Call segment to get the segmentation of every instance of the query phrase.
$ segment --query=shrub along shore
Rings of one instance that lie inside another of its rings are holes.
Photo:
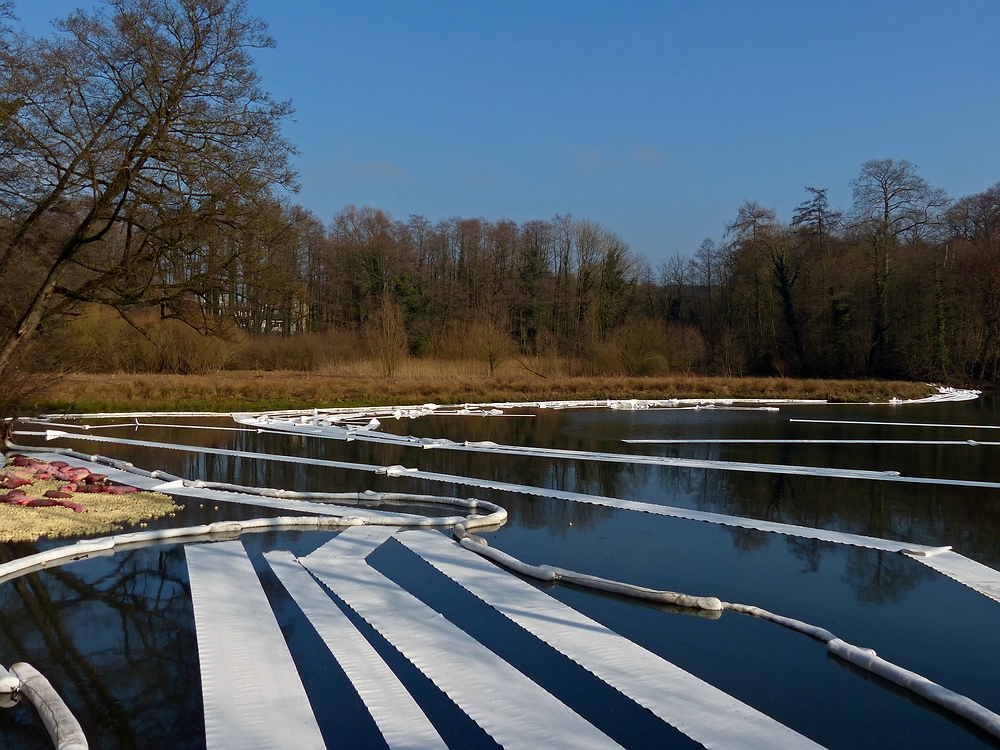
[[[363,361],[321,371],[220,371],[193,375],[106,373],[80,373],[61,376],[37,396],[25,411],[36,413],[84,413],[130,411],[252,411],[320,407],[509,402],[546,400],[712,398],[822,399],[834,402],[886,402],[892,399],[917,399],[936,392],[929,384],[897,381],[677,376],[636,377],[547,374],[528,363],[508,363],[489,376],[478,363],[413,361],[405,362],[391,378],[380,374],[376,363]]]

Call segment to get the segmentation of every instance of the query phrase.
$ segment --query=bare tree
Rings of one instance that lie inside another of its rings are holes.
[[[952,280],[946,296],[946,301],[957,317],[957,331],[950,337],[950,348],[957,351],[961,347],[963,361],[968,374],[976,378],[997,379],[1000,375],[1000,182],[985,191],[962,198],[954,203],[946,213],[950,241],[945,250],[952,249],[953,259],[946,277]]]
[[[770,251],[774,234],[778,231],[776,213],[754,201],[746,201],[739,207],[736,219],[726,226],[727,235],[731,236],[730,252],[735,271],[734,280],[735,300],[740,311],[734,323],[738,323],[743,330],[743,338],[748,350],[752,367],[764,371],[775,365],[769,356],[769,345],[775,338],[773,307],[773,288],[769,280]]]
[[[280,136],[279,127],[291,108],[263,91],[252,60],[252,50],[273,45],[262,22],[247,13],[243,0],[106,0],[104,8],[89,14],[79,10],[56,24],[57,33],[49,39],[34,39],[7,32],[0,47],[0,209],[6,224],[0,244],[0,267],[10,274],[33,264],[40,272],[0,349],[0,378],[16,361],[17,352],[49,315],[76,301],[100,301],[124,309],[141,304],[159,304],[164,315],[184,315],[184,300],[202,293],[239,244],[219,239],[239,233],[240,224],[255,213],[254,203],[277,185],[294,188],[288,157],[292,147]],[[180,276],[164,273],[166,268],[185,271]]]
[[[381,298],[381,304],[367,323],[367,340],[369,348],[375,358],[381,374],[388,378],[394,377],[400,364],[408,355],[408,342],[404,316],[401,309],[388,293],[384,293]]]
[[[933,188],[917,173],[915,165],[905,160],[874,159],[865,162],[858,177],[852,182],[854,202],[854,217],[855,227],[865,239],[871,252],[874,292],[873,326],[868,361],[870,371],[878,372],[884,368],[889,330],[892,318],[889,302],[890,279],[893,266],[892,259],[895,250],[902,241],[923,238],[940,225],[941,213],[949,202],[943,191]]]
[[[489,376],[494,377],[497,367],[511,354],[512,340],[510,333],[510,314],[501,301],[491,300],[480,306],[468,331],[469,341],[473,355],[486,363]]]

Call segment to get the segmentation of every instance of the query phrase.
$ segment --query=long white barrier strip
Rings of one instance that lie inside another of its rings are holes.
[[[103,463],[73,458],[73,464],[107,476],[112,481],[149,491],[180,495],[214,501],[220,501],[271,508],[281,510],[331,516],[342,516],[347,515],[398,522],[405,525],[423,517],[417,515],[314,502],[230,491],[224,491],[198,486],[198,482],[189,482],[179,479],[166,480],[164,475],[150,472],[151,476],[118,469]],[[40,451],[21,451],[25,455],[42,460],[49,460],[53,454]]]
[[[793,418],[789,422],[821,424],[864,425],[868,426],[911,427],[938,428],[975,429],[1000,429],[1000,425],[966,424],[917,423],[876,421],[832,420]]]
[[[908,483],[1000,489],[1000,482],[903,476],[894,471],[875,471],[709,460],[672,458],[668,457],[530,448],[492,444],[465,445],[446,441],[415,442],[411,439],[388,438],[383,434],[366,431],[355,431],[354,439],[380,443],[403,444],[419,447],[548,458],[566,458],[630,464],[639,463],[674,467],[835,478],[859,479]],[[90,434],[83,435],[51,430],[41,431],[14,431],[15,436],[40,436],[49,439],[70,439],[166,449],[180,450],[241,457],[258,457],[272,455],[217,448],[207,448],[110,437]],[[375,470],[383,467],[325,460],[291,457],[286,457],[282,460],[343,468],[363,467]],[[275,428],[276,431],[301,432],[296,430]],[[342,432],[342,428],[332,428]]]
[[[836,439],[706,439],[680,439],[623,439],[622,443],[633,444],[673,445],[698,444],[799,444],[822,445],[911,445],[934,446],[1000,446],[1000,442],[965,440],[892,440]]]
[[[122,438],[90,434],[78,434],[52,430],[43,431],[14,431],[13,435],[42,437],[47,440],[64,439],[94,442],[169,450],[263,460],[280,460],[286,462],[347,469],[358,468],[374,471],[383,467],[377,465],[355,464],[344,462],[296,456],[278,456],[272,454],[180,444]]]
[[[191,587],[203,688],[207,750],[325,750],[325,744],[300,678],[256,573],[241,543],[234,541],[207,545],[193,545],[185,547]]]
[[[389,467],[286,455],[246,452],[234,450],[142,441],[112,441],[131,445],[235,457],[256,460],[324,466],[483,488],[578,502],[672,517],[784,534],[895,552],[914,550],[926,553],[941,549],[923,545],[909,544],[859,535],[675,507],[499,481],[424,471],[398,466]],[[87,440],[96,436],[82,436]]]
[[[905,477],[894,471],[880,471],[744,462],[704,459],[676,458],[672,457],[534,448],[523,448],[515,446],[465,445],[438,444],[429,447],[441,449],[545,458],[569,459],[633,465],[638,464],[682,468],[800,476],[853,479],[1000,489],[1000,482],[991,482],[941,478]]]
[[[944,575],[977,591],[995,600],[1000,602],[1000,575],[996,570],[951,551],[945,551],[940,553],[927,556],[908,554],[914,559]]]
[[[337,552],[338,540],[348,541],[351,534],[350,529],[299,561],[370,624],[480,726],[506,749],[617,748],[617,744],[557,699],[441,615],[373,569],[361,558],[350,559]]]
[[[94,425],[86,424],[60,423],[45,419],[38,418],[24,420],[24,423],[49,428],[57,427],[71,429],[88,431],[108,429],[120,429],[124,428],[135,429],[142,427],[153,427],[173,429],[185,429],[205,431],[246,432],[256,434],[261,433],[262,429],[225,427],[202,425],[190,425],[167,423],[140,423],[137,418],[132,422]]]
[[[419,707],[378,653],[319,585],[289,552],[274,551],[264,554],[272,569],[321,637],[354,686],[391,750],[446,750],[447,746]]]
[[[797,748],[820,748],[818,744],[547,595],[535,587],[511,575],[499,572],[497,568],[438,533],[402,532],[395,537],[416,554],[489,605],[605,682],[707,748],[734,748],[779,750]]]
[[[296,424],[281,420],[261,421],[244,419],[243,424],[259,424],[272,431],[342,440],[355,440],[367,442],[433,449],[545,458],[581,460],[611,463],[652,465],[673,467],[787,475],[824,477],[1000,489],[1000,482],[940,478],[906,477],[894,471],[881,471],[745,462],[614,453],[504,445],[490,442],[478,443],[460,443],[446,439],[419,438],[389,434],[367,429],[352,429],[334,426],[327,427]]]
[[[50,416],[63,419],[88,418],[96,419],[111,418],[200,418],[229,417],[231,412],[196,411],[188,412],[159,412],[140,411],[136,412],[78,413],[63,413],[51,415],[41,415],[42,419]]]
[[[342,427],[303,425],[273,420],[267,423],[247,420],[243,424],[259,424],[271,431],[307,435],[313,437],[360,441],[432,449],[520,456],[594,461],[614,463],[659,465],[677,467],[797,475],[820,476],[878,480],[898,476],[898,472],[891,472],[755,463],[628,454],[505,445],[490,442],[480,443],[460,443],[446,439],[433,439],[402,436],[365,429],[355,430]]]
[[[926,565],[931,555],[941,552],[943,548],[882,539],[861,535],[668,506],[504,482],[396,467],[388,467],[300,457],[257,453],[140,441],[126,441],[127,443],[171,450],[198,452],[254,459],[325,466],[476,487],[603,506],[687,520],[701,521],[710,523],[893,552],[913,552],[916,560]],[[965,578],[963,566],[954,565],[954,580],[992,598],[1000,587],[1000,572],[974,563],[976,578]]]

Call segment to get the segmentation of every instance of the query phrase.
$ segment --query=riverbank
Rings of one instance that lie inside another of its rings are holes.
[[[420,368],[389,378],[361,369],[353,373],[281,371],[224,371],[195,375],[125,374],[68,374],[54,383],[33,403],[33,413],[82,413],[124,411],[244,411],[370,405],[438,404],[545,400],[711,398],[774,398],[821,399],[836,402],[886,402],[892,399],[910,399],[928,396],[936,390],[927,384],[897,381],[793,379],[788,378],[630,377],[541,376],[531,373],[489,376],[456,368]]]

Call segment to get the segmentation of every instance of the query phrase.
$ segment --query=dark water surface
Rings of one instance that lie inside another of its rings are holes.
[[[902,555],[559,500],[346,470],[72,440],[52,443],[194,478],[300,490],[353,491],[368,489],[479,497],[499,503],[511,513],[506,527],[486,535],[490,544],[522,558],[648,586],[751,604],[819,626],[1000,712],[1000,605]],[[29,661],[50,678],[81,720],[93,748],[204,748],[201,687],[186,565],[181,545],[166,545],[120,553],[26,576],[0,585],[0,662]],[[959,553],[1000,568],[1000,490],[990,489],[466,453],[251,432],[134,426],[98,430],[100,435],[421,469],[596,494],[935,545],[953,545]],[[823,439],[1000,441],[1000,402],[991,395],[973,402],[890,406],[786,406],[777,411],[673,410],[533,410],[497,418],[437,416],[386,422],[382,430],[412,435],[580,450],[807,466],[898,471],[907,476],[1000,482],[1000,447],[984,445],[852,445],[721,442],[734,439]],[[547,587],[549,594],[829,748],[927,748],[1000,747],[1000,743],[918,699],[828,655],[823,644],[769,623],[727,612],[713,619],[564,586]],[[481,640],[626,747],[690,747],[694,744],[494,612],[392,540],[369,558],[372,565]],[[344,673],[265,565],[261,553],[272,548],[307,553],[334,536],[321,531],[244,536],[331,747],[385,747]],[[347,609],[453,747],[492,747],[492,741],[381,637]],[[0,709],[0,747],[45,748],[52,746],[29,708]],[[191,500],[171,524],[278,515],[278,511]],[[161,419],[140,421],[237,428],[230,419]],[[27,555],[51,543],[0,545],[2,560]],[[624,439],[713,439],[714,443],[625,444]],[[796,423],[793,419],[839,420],[839,424]],[[891,426],[852,424],[848,421],[893,422]]]

